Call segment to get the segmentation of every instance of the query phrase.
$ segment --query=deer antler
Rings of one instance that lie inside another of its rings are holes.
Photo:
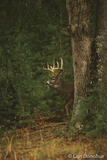
[[[47,64],[47,68],[43,68],[44,70],[48,70],[52,72],[54,72],[53,67],[51,66],[49,66],[48,62]]]
[[[43,68],[44,70],[48,70],[52,72],[55,72],[55,70],[62,70],[63,69],[63,59],[61,58],[61,65],[59,65],[58,61],[56,62],[57,65],[56,65],[56,67],[55,67],[55,61],[53,61],[53,66],[49,66],[49,64],[47,63],[47,68]],[[60,66],[60,67],[59,67]]]
[[[63,69],[63,59],[61,57],[61,69]]]

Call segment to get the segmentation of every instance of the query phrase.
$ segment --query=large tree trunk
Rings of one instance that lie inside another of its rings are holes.
[[[82,98],[86,96],[87,96],[87,90],[90,83],[90,71],[91,57],[91,53],[93,41],[92,27],[91,18],[91,5],[89,0],[66,0],[66,6],[68,11],[69,21],[69,28],[71,35],[72,56],[73,58],[74,77],[74,115],[78,113],[78,99]]]
[[[101,64],[100,69],[102,72],[102,74],[100,78],[101,78],[105,88],[107,89],[107,0],[99,0],[98,3],[98,10],[97,25],[98,33],[97,40],[99,45],[97,46],[99,49],[100,53],[98,53],[101,59]]]

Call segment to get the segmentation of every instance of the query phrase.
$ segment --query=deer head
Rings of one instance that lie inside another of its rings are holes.
[[[61,81],[63,77],[63,60],[61,57],[61,60],[60,65],[57,60],[56,64],[54,60],[53,62],[53,66],[49,66],[48,62],[47,64],[47,68],[44,68],[44,70],[47,70],[52,72],[52,78],[46,82],[46,84],[57,89],[58,88],[61,86]]]

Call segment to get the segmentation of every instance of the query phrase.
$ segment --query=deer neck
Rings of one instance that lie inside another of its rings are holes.
[[[73,93],[74,91],[74,84],[63,80],[61,80],[59,85],[56,85],[55,89],[62,93],[66,94],[67,93]]]

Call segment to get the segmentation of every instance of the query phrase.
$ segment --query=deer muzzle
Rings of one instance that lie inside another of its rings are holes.
[[[54,80],[50,80],[52,81],[47,81],[46,84],[48,86],[55,87],[53,88],[58,88],[59,87],[58,84],[53,83],[56,81]]]
[[[52,84],[51,81],[47,81],[46,84],[46,85],[51,86],[53,86],[53,82]]]
[[[48,81],[47,80],[46,85],[50,85],[50,82]]]

